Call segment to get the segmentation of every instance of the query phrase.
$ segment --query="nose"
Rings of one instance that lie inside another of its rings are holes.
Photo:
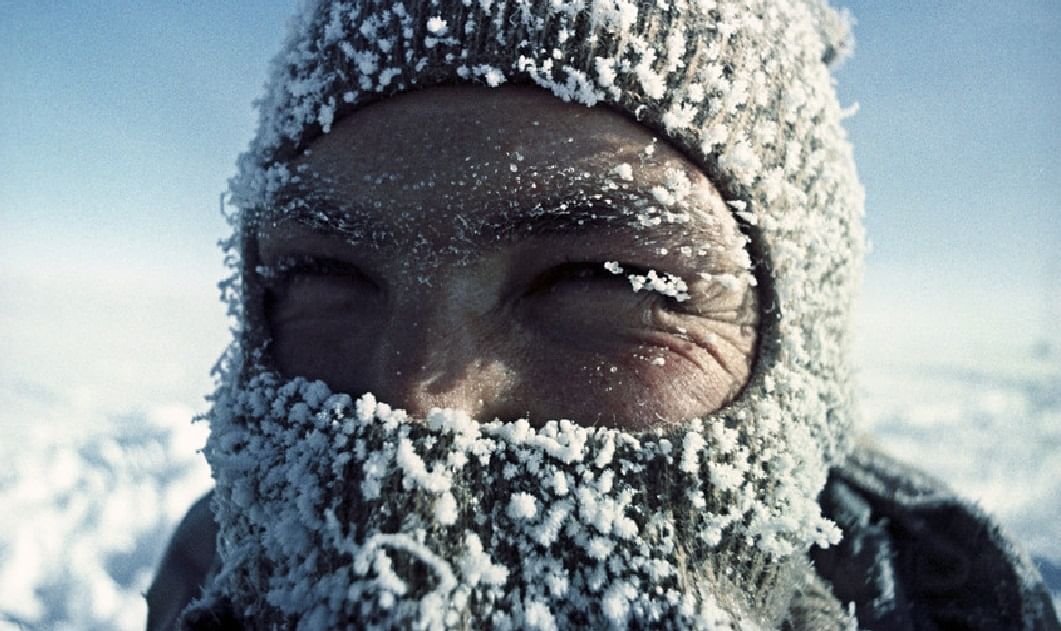
[[[432,408],[460,409],[479,420],[487,421],[517,414],[511,395],[515,381],[514,371],[506,363],[499,347],[503,340],[490,333],[489,325],[469,310],[421,303],[417,308],[397,310],[382,333],[375,356],[364,376],[366,386],[378,399],[398,408],[404,408],[411,416],[423,418]]]

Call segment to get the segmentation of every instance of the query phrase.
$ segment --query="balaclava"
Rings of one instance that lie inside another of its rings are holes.
[[[224,602],[250,626],[404,628],[772,628],[809,623],[815,592],[823,603],[817,624],[842,624],[845,617],[815,581],[806,560],[810,546],[835,544],[840,534],[815,501],[830,468],[843,460],[854,414],[846,352],[851,301],[860,274],[862,197],[828,68],[849,47],[847,20],[819,0],[671,0],[663,3],[626,0],[354,0],[310,2],[293,21],[260,106],[260,127],[231,184],[234,234],[228,245],[233,276],[223,287],[240,327],[219,366],[206,455],[213,470],[220,565],[191,619]],[[676,428],[635,433],[559,420],[472,419],[459,411],[442,409],[416,420],[365,393],[334,393],[322,382],[282,378],[270,366],[255,242],[256,225],[276,212],[275,193],[298,176],[289,163],[317,137],[366,104],[405,91],[453,82],[537,84],[563,100],[622,111],[676,146],[704,170],[733,209],[750,240],[763,311],[758,357],[751,379],[737,399],[721,410]]]

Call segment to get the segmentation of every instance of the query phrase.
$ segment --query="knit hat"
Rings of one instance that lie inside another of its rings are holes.
[[[734,622],[734,610],[759,612],[735,623],[776,624],[785,616],[809,545],[835,542],[839,531],[821,516],[816,500],[829,466],[842,462],[854,413],[846,353],[851,302],[860,275],[862,196],[827,65],[848,51],[848,21],[819,0],[763,1],[711,0],[640,3],[629,0],[442,0],[414,3],[368,1],[311,3],[293,21],[262,100],[260,128],[231,183],[235,234],[228,244],[234,275],[224,288],[241,328],[221,363],[207,454],[216,477],[222,570],[208,591],[208,599],[230,599],[240,613],[268,621],[330,626],[357,607],[375,620],[417,620],[449,625],[467,623],[467,611],[486,612],[497,626],[525,626],[563,610],[561,594],[597,594],[605,604],[587,608],[585,623],[656,619],[693,627],[707,619]],[[763,309],[758,360],[748,386],[730,406],[672,432],[637,435],[551,423],[540,429],[500,421],[473,427],[468,419],[442,414],[414,427],[388,407],[331,393],[323,384],[280,380],[266,361],[254,237],[262,212],[272,212],[275,193],[295,176],[288,164],[337,121],[371,102],[405,91],[460,81],[497,85],[532,82],[564,100],[623,111],[679,148],[710,177],[750,236]],[[487,537],[491,520],[511,520],[531,543],[555,517],[557,530],[592,560],[594,537],[577,538],[562,517],[531,509],[543,499],[502,466],[535,461],[534,478],[552,458],[559,464],[597,462],[612,482],[578,498],[569,512],[584,523],[583,507],[668,493],[670,504],[644,505],[643,520],[625,524],[623,510],[603,528],[610,554],[642,559],[612,573],[604,563],[600,583],[578,573],[577,588],[514,595],[504,590],[506,575],[550,580],[549,567],[528,568],[516,537],[494,547]],[[447,557],[464,559],[460,569],[438,567],[437,582],[390,591],[392,601],[364,594],[364,580],[377,586],[394,574],[384,549],[398,550],[424,567]],[[636,592],[637,579],[659,561],[678,574],[703,567],[720,591],[694,593],[692,601]],[[364,509],[380,513],[371,533],[343,530],[331,485],[308,492],[302,481],[341,475],[360,482]],[[458,496],[462,476],[497,476],[510,508],[479,523],[460,513],[476,500]],[[651,519],[672,509],[696,516],[688,525],[698,545],[663,559],[667,537]],[[637,470],[607,467],[640,460],[650,463],[676,461],[709,482],[666,477],[655,487]],[[363,454],[407,463],[409,480],[370,480]],[[405,532],[395,506],[436,517],[429,540]],[[464,462],[440,482],[418,472],[454,459]],[[500,443],[516,460],[469,460],[475,453],[494,453]],[[444,594],[413,607],[402,596]],[[361,468],[350,469],[349,445],[355,445]]]

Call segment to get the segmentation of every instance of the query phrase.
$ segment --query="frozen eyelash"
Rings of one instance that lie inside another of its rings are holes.
[[[374,281],[357,268],[342,261],[338,261],[306,255],[281,257],[274,265],[258,265],[254,271],[262,285],[267,291],[274,291],[286,285],[294,278],[299,275],[330,275],[355,276],[375,285]]]

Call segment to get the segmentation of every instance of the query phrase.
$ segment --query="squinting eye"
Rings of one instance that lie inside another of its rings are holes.
[[[528,325],[561,340],[565,345],[574,340],[583,345],[589,339],[606,339],[610,345],[631,331],[651,328],[662,302],[662,295],[655,292],[634,292],[628,276],[632,274],[645,274],[645,269],[631,265],[623,265],[623,274],[615,274],[601,262],[579,262],[562,263],[546,270],[527,284],[518,312]]]
[[[570,262],[551,268],[536,277],[528,285],[516,312],[525,324],[564,344],[599,350],[627,340],[632,331],[653,329],[664,297],[657,292],[635,292],[627,275],[646,272],[635,266],[623,266],[623,273],[617,275],[605,267],[604,262]]]
[[[359,269],[346,263],[327,260],[305,260],[279,266],[273,274],[265,279],[267,314],[273,327],[277,328],[329,321],[341,322],[362,320],[382,305],[384,293],[379,285]]]
[[[376,291],[381,289],[377,283],[357,267],[349,263],[328,259],[320,259],[309,257],[289,257],[274,266],[260,268],[261,280],[268,291],[278,293],[296,284],[317,281],[332,281],[359,285],[364,288]]]
[[[583,285],[586,290],[590,288],[608,290],[625,290],[633,295],[632,287],[627,277],[627,273],[644,273],[641,269],[634,266],[624,266],[630,271],[619,274],[614,273],[607,269],[603,262],[569,262],[552,268],[534,278],[527,288],[527,295],[531,295],[541,292],[553,292],[569,289],[573,285]]]

